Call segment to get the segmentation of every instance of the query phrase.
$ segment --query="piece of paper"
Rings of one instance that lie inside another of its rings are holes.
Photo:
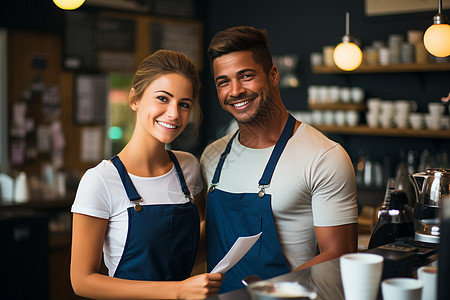
[[[214,268],[210,273],[219,273],[223,274],[226,272],[238,262],[250,249],[258,239],[262,233],[261,231],[258,235],[243,237],[239,237],[228,252],[218,264]]]

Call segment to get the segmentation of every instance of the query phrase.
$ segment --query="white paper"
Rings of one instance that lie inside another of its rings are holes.
[[[214,268],[210,273],[219,273],[223,274],[226,272],[238,262],[250,249],[258,239],[262,233],[261,231],[258,235],[243,237],[239,237],[228,252],[218,264]]]

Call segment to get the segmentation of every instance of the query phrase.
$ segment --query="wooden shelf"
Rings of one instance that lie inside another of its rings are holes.
[[[318,74],[357,73],[382,73],[405,72],[423,72],[446,71],[450,71],[450,63],[434,63],[432,64],[409,64],[381,65],[362,65],[357,69],[353,71],[344,71],[335,66],[331,67],[325,66],[318,66],[312,67],[312,72]]]
[[[342,103],[330,103],[328,104],[309,104],[308,106],[310,110],[348,110],[365,111],[367,108],[365,103],[350,103],[346,104]]]
[[[382,128],[370,128],[367,126],[363,125],[352,127],[347,127],[329,126],[322,125],[318,126],[313,126],[322,132],[327,133],[333,134],[356,135],[379,136],[403,137],[424,138],[450,139],[450,130],[427,130],[423,129],[419,130],[412,129]]]

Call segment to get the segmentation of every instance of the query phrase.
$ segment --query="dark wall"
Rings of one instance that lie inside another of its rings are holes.
[[[313,74],[310,68],[309,57],[311,52],[320,52],[324,45],[337,45],[345,32],[345,13],[347,4],[351,15],[350,26],[350,33],[364,45],[370,45],[374,39],[387,41],[389,34],[402,34],[405,38],[408,30],[426,30],[432,23],[437,10],[424,13],[377,17],[367,17],[364,13],[364,0],[337,1],[333,0],[315,1],[282,0],[276,1],[244,0],[230,0],[225,2],[214,0],[208,2],[205,30],[205,48],[216,31],[237,25],[248,25],[267,29],[270,40],[269,44],[273,55],[290,54],[299,54],[298,74],[301,81],[301,87],[289,89],[281,89],[282,98],[288,110],[307,110],[307,86],[314,85],[360,86],[365,89],[366,97],[380,97],[387,100],[407,99],[419,101],[419,111],[426,111],[426,102],[439,100],[450,92],[450,72],[411,73],[343,74],[330,75],[324,74]],[[448,149],[448,142],[440,140],[422,140],[402,138],[387,138],[352,136],[330,136],[345,146],[353,159],[362,148],[376,148],[375,154],[389,153],[396,158],[401,148],[419,150],[429,147],[433,150]],[[207,125],[204,129],[208,141],[214,139],[232,118],[221,110],[215,92],[211,74],[205,81],[204,103],[205,123]],[[449,16],[449,11],[443,11]]]

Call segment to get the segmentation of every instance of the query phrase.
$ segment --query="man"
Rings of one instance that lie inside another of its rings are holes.
[[[236,134],[228,135],[214,142],[206,148],[200,159],[204,177],[210,187],[208,193],[206,222],[207,234],[207,265],[209,271],[221,260],[239,236],[248,236],[262,232],[261,237],[245,256],[232,268],[226,272],[221,293],[243,287],[241,280],[247,276],[255,274],[264,279],[306,267],[338,257],[345,253],[357,251],[357,212],[355,179],[352,163],[344,149],[308,125],[294,119],[283,105],[278,86],[279,74],[272,61],[266,31],[244,26],[238,26],[218,32],[212,40],[208,49],[218,96],[222,108],[236,119],[240,130]]]

